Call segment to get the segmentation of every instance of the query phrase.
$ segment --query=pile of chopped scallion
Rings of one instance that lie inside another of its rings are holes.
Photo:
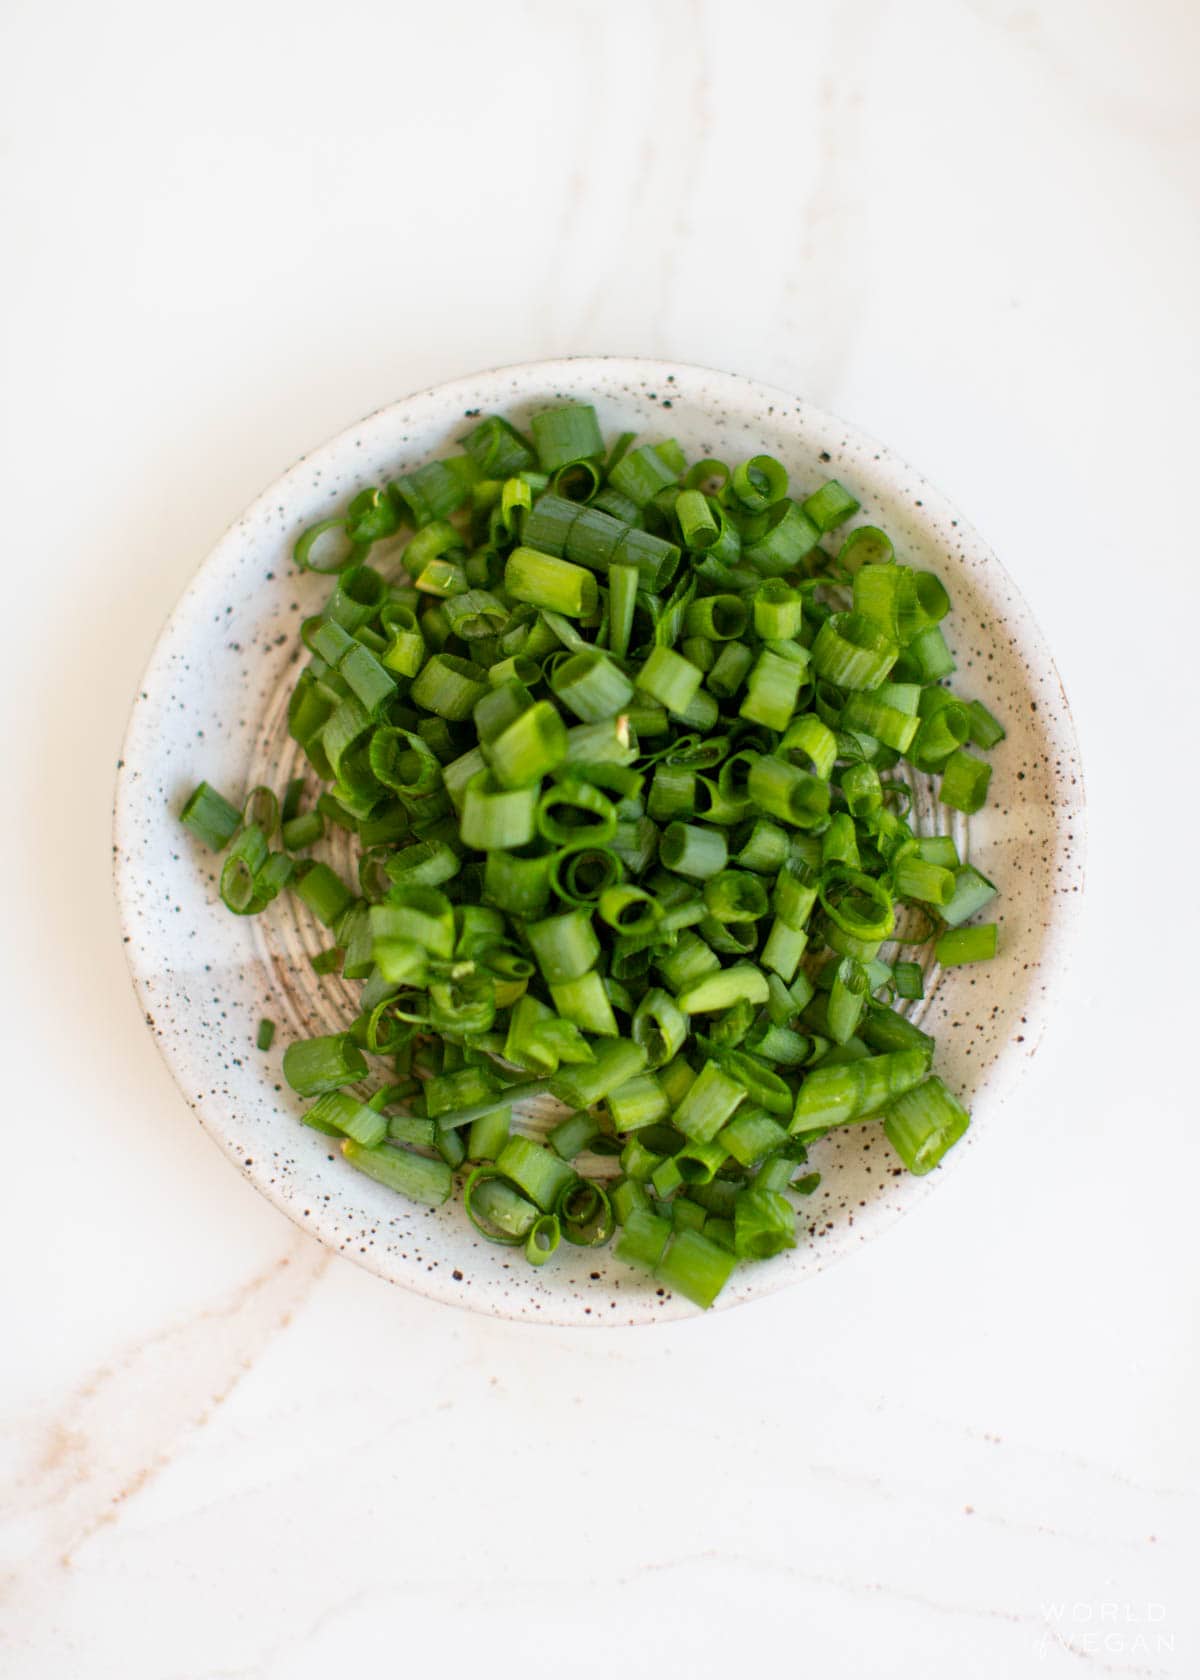
[[[465,1212],[482,1235],[544,1265],[560,1244],[614,1244],[617,1255],[703,1307],[712,1304],[736,1265],[796,1246],[796,1197],[815,1190],[805,1151],[833,1127],[879,1120],[901,1163],[925,1174],[966,1131],[968,1114],[930,1069],[934,1042],[892,1006],[923,995],[922,966],[902,953],[928,943],[943,966],[992,957],[996,925],[968,923],[996,892],[947,837],[914,834],[900,762],[938,777],[941,802],[969,814],[984,804],[991,769],[978,755],[1005,735],[988,709],[941,686],[956,665],[939,626],[950,600],[936,575],[898,563],[885,532],[865,524],[829,541],[860,505],[836,479],[797,500],[777,459],[687,462],[675,441],[639,445],[626,433],[606,451],[593,407],[571,403],[532,415],[527,435],[497,415],[478,421],[455,454],[355,496],[344,514],[306,529],[294,547],[300,568],[335,574],[327,605],[300,628],[309,657],[291,696],[288,726],[325,790],[254,788],[240,810],[203,782],[183,807],[183,823],[224,857],[219,894],[235,914],[256,914],[286,888],[330,931],[313,968],[361,983],[360,1012],[343,1032],[288,1044],[282,1066],[312,1128],[339,1139],[348,1163],[407,1198],[440,1206],[463,1172]],[[539,1142],[512,1127],[515,1105],[549,1092],[570,1110]],[[355,886],[311,854],[333,825],[358,839]],[[372,545],[411,531],[392,576],[370,566]]]

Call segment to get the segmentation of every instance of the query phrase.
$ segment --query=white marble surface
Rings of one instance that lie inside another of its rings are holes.
[[[3,33],[5,636],[6,1138],[0,1240],[5,1287],[0,1671],[19,1680],[320,1680],[334,1672],[661,1674],[754,1671],[874,1678],[1197,1674],[1197,1100],[1189,1071],[1197,900],[1184,871],[1198,812],[1190,734],[1197,588],[1192,514],[1197,388],[1197,17],[1185,0],[844,0],[478,4],[77,4],[8,6]],[[1053,1025],[1006,1126],[940,1193],[880,1243],[799,1289],[722,1317],[653,1331],[560,1332],[469,1317],[393,1290],[314,1247],[244,1185],[187,1116],[138,1016],[120,952],[105,855],[113,768],[129,698],[159,623],[223,524],[304,448],[394,395],[485,364],[591,349],[660,354],[741,370],[790,386],[885,437],[948,491],[997,547],[1045,627],[1076,709],[1090,785],[1091,856],[1088,924]]]

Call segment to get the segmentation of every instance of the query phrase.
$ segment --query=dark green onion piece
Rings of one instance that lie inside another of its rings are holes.
[[[568,1242],[576,1246],[589,1247],[601,1246],[609,1241],[615,1228],[615,1216],[611,1200],[605,1187],[597,1181],[579,1179],[565,1186],[559,1195],[556,1210],[562,1233]]]
[[[624,873],[622,861],[611,847],[587,847],[563,849],[555,857],[551,876],[555,892],[568,903],[584,906],[597,905],[607,891],[619,883]]]
[[[599,788],[577,776],[568,776],[543,792],[537,806],[536,823],[538,833],[555,846],[578,845],[605,845],[614,838],[617,823],[616,806]]]
[[[613,467],[608,476],[611,486],[640,508],[646,507],[660,490],[676,484],[679,476],[653,445],[643,445],[630,451]]]
[[[321,573],[334,573],[342,571],[360,560],[365,551],[362,544],[352,541],[347,534],[347,520],[342,516],[320,521],[307,528],[296,541],[293,550],[293,557],[298,569]],[[339,540],[324,541],[337,532]]]
[[[283,1074],[289,1085],[302,1096],[317,1096],[355,1082],[365,1076],[367,1069],[362,1053],[345,1033],[293,1041],[285,1050],[282,1059]]]
[[[463,447],[474,463],[482,477],[496,479],[510,478],[535,464],[535,454],[520,433],[504,418],[493,415],[485,418],[463,439]]]
[[[323,863],[315,862],[299,866],[293,879],[292,890],[325,926],[332,927],[352,902],[353,894],[336,873]]]
[[[493,850],[487,856],[484,878],[484,899],[511,915],[521,917],[537,916],[543,912],[548,902],[555,859],[554,854],[515,855]]]
[[[530,430],[540,466],[544,473],[554,473],[558,468],[593,457],[597,459],[603,458],[604,448],[594,407],[584,404],[572,404],[543,411],[531,417]]]
[[[281,839],[286,850],[293,851],[305,849],[321,840],[324,836],[325,828],[324,818],[319,811],[315,810],[293,817],[282,824]]]
[[[755,875],[739,870],[725,870],[705,880],[703,891],[704,903],[710,914],[722,923],[754,921],[766,914],[768,907],[767,891],[762,882]]]
[[[222,851],[237,831],[241,822],[241,813],[206,782],[202,781],[189,797],[180,813],[180,820],[199,838],[214,851]]]
[[[737,692],[754,661],[754,654],[750,648],[741,642],[735,641],[724,645],[707,677],[707,686],[712,693],[720,698],[728,698]]]

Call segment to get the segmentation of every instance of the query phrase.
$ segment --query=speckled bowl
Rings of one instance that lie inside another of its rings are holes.
[[[251,506],[206,559],[157,643],[133,708],[115,800],[115,879],[132,974],[149,1026],[191,1109],[242,1172],[290,1218],[359,1264],[431,1297],[502,1316],[566,1324],[663,1322],[696,1311],[602,1251],[564,1249],[542,1270],[478,1238],[455,1199],[435,1213],[411,1206],[352,1170],[325,1138],[298,1125],[299,1102],[280,1081],[279,1052],[294,1033],[335,1029],[351,1017],[350,990],[314,976],[307,959],[324,941],[285,893],[262,918],[234,919],[218,903],[214,860],[178,826],[176,811],[199,778],[232,792],[267,779],[280,788],[295,754],[284,721],[300,619],[317,609],[329,583],[294,572],[289,553],[296,531],[343,506],[356,490],[445,452],[479,411],[525,416],[560,399],[595,401],[604,430],[676,436],[690,454],[735,460],[763,449],[782,458],[800,487],[836,475],[862,500],[862,519],[886,527],[904,558],[941,574],[954,600],[947,633],[960,661],[959,688],[983,700],[1008,723],[1008,739],[995,753],[991,803],[969,826],[970,857],[1000,885],[1001,956],[991,965],[928,975],[921,1024],[938,1035],[938,1068],[973,1108],[973,1129],[940,1169],[920,1180],[900,1170],[879,1126],[845,1128],[813,1150],[823,1185],[805,1207],[801,1245],[770,1262],[739,1269],[720,1299],[725,1309],[800,1279],[876,1235],[948,1177],[985,1129],[999,1124],[1003,1103],[1044,1028],[1048,990],[1063,961],[1083,882],[1083,788],[1072,721],[1054,663],[1017,589],[989,549],[922,477],[853,428],[778,389],[690,366],[622,358],[579,358],[491,371],[392,403],[301,460]],[[272,1053],[255,1050],[255,1027],[264,1014],[281,1025]],[[924,827],[945,827],[948,812],[922,796]]]

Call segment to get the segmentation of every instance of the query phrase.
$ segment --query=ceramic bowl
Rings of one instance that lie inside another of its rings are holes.
[[[538,408],[569,399],[595,402],[605,434],[675,435],[689,455],[735,460],[764,450],[782,459],[798,487],[836,476],[862,501],[862,520],[885,527],[903,559],[941,574],[954,602],[946,633],[959,659],[958,688],[985,701],[1007,724],[985,812],[957,831],[972,860],[999,884],[1000,957],[990,964],[927,975],[927,997],[914,1011],[938,1040],[937,1069],[973,1110],[972,1130],[942,1166],[922,1180],[902,1171],[878,1125],[836,1131],[812,1151],[823,1182],[804,1209],[799,1247],[768,1262],[738,1269],[718,1303],[721,1311],[795,1282],[878,1235],[933,1188],[948,1181],[984,1132],[1003,1124],[1003,1103],[1037,1044],[1080,898],[1083,869],[1083,788],[1073,724],[1052,658],[1021,596],[995,556],[940,494],[903,462],[847,424],[776,388],[687,365],[622,358],[577,358],[490,371],[394,402],[303,458],[256,501],[208,556],[159,637],[133,707],[115,799],[115,877],[129,960],[146,1019],[188,1105],[239,1170],[291,1219],[358,1264],[435,1299],[507,1317],[564,1324],[664,1322],[697,1310],[602,1251],[565,1247],[541,1270],[476,1235],[456,1198],[436,1212],[412,1206],[352,1170],[326,1138],[298,1124],[301,1104],[281,1081],[279,1054],[293,1034],[335,1030],[352,1018],[351,993],[339,979],[316,979],[307,960],[326,940],[286,893],[261,918],[235,919],[218,902],[214,859],[178,825],[177,810],[201,777],[232,793],[265,780],[280,788],[295,752],[285,732],[286,696],[297,672],[297,626],[325,598],[328,580],[295,573],[289,551],[299,529],[342,508],[356,491],[450,450],[477,414],[498,411],[522,421]],[[256,1024],[266,1015],[280,1025],[272,1052],[255,1049]],[[949,813],[921,794],[922,826],[945,829]]]

